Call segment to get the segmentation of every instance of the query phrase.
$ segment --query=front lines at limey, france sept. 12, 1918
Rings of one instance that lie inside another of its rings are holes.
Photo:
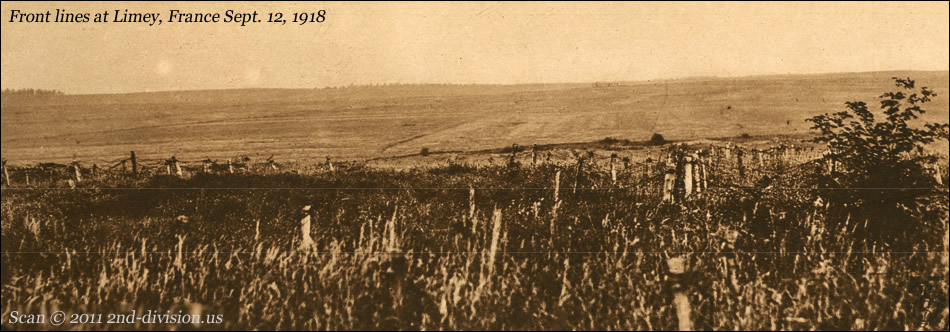
[[[296,12],[286,18],[282,12],[271,12],[264,15],[255,10],[248,12],[241,12],[233,10],[227,10],[223,12],[185,12],[175,9],[169,10],[167,20],[163,20],[160,12],[134,12],[127,9],[88,13],[71,12],[64,9],[49,10],[37,12],[26,12],[15,9],[10,11],[9,23],[85,23],[89,22],[98,23],[143,23],[151,26],[166,23],[231,23],[243,26],[253,23],[259,23],[263,22],[285,24],[289,22],[301,25],[308,23],[323,23],[326,18],[326,10],[317,10],[310,12]]]

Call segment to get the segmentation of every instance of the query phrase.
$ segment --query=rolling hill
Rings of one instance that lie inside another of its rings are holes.
[[[337,159],[361,159],[418,153],[425,146],[433,152],[451,150],[476,150],[501,147],[516,143],[521,145],[595,141],[607,137],[646,141],[654,132],[674,140],[756,135],[799,135],[808,133],[807,117],[821,113],[842,110],[845,101],[862,100],[876,106],[879,94],[894,89],[891,76],[909,77],[939,94],[926,108],[925,120],[946,122],[948,118],[948,71],[936,72],[887,72],[682,79],[677,80],[584,84],[490,85],[406,85],[313,89],[265,89],[161,92],[103,95],[73,95],[30,97],[4,96],[2,103],[2,157],[15,164],[76,161],[104,163],[125,157],[131,149],[143,158],[165,158],[174,155],[183,160],[217,159],[248,155],[299,161],[322,160],[327,154]]]

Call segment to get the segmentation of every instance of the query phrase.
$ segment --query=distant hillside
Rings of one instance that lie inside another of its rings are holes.
[[[805,118],[820,113],[841,110],[845,101],[864,100],[875,106],[878,95],[893,88],[892,76],[909,77],[939,94],[926,108],[925,120],[947,122],[948,114],[949,72],[888,72],[745,77],[741,78],[696,78],[660,81],[578,84],[493,85],[405,85],[324,89],[267,89],[164,92],[105,95],[59,95],[40,98],[4,98],[2,106],[2,156],[14,163],[79,160],[92,163],[118,159],[134,150],[144,158],[167,158],[173,154],[182,159],[227,158],[241,155],[270,156],[286,160],[319,160],[328,155],[343,159],[415,154],[425,146],[431,151],[488,149],[517,143],[523,145],[594,141],[608,137],[646,141],[653,132],[672,140],[747,135],[797,135],[809,132]]]

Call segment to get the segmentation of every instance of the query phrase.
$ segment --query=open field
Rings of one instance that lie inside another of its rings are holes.
[[[672,298],[680,286],[690,304],[695,329],[830,330],[844,329],[929,330],[947,328],[947,190],[945,184],[922,193],[927,203],[914,215],[921,228],[899,234],[894,246],[862,240],[878,222],[843,204],[817,204],[845,192],[820,186],[813,149],[745,149],[745,163],[738,162],[738,150],[717,145],[612,150],[620,156],[639,156],[634,163],[597,152],[580,162],[564,150],[553,150],[556,159],[533,163],[530,153],[516,154],[515,163],[473,166],[464,161],[398,171],[349,163],[297,172],[292,164],[277,173],[262,167],[236,171],[185,171],[182,176],[111,171],[95,176],[87,172],[74,190],[62,187],[71,172],[53,172],[59,179],[35,176],[32,185],[22,184],[22,169],[13,169],[16,184],[2,190],[3,291],[2,314],[64,312],[68,314],[156,312],[222,318],[213,324],[106,324],[108,316],[57,327],[43,324],[3,326],[21,329],[169,329],[546,329],[671,330],[680,322]],[[709,184],[675,204],[661,203],[664,163],[643,160],[664,158],[673,149],[711,151],[701,162]],[[677,255],[686,261],[688,272],[676,280],[666,260]],[[492,154],[471,160],[505,160],[506,154]],[[757,184],[766,175],[775,181],[767,187]],[[188,216],[187,225],[176,221],[176,216]]]
[[[359,159],[416,154],[425,146],[433,152],[475,150],[506,147],[514,143],[524,145],[598,141],[606,137],[644,141],[657,132],[672,141],[750,135],[806,135],[805,117],[842,109],[844,101],[863,100],[873,103],[883,87],[892,86],[891,76],[910,76],[939,95],[927,108],[926,120],[936,120],[948,118],[948,72],[884,72],[871,73],[733,78],[704,78],[651,82],[585,84],[490,86],[395,86],[305,90],[240,90],[144,93],[117,95],[82,95],[2,100],[2,156],[13,164],[78,161],[103,164],[135,151],[143,158],[167,158],[173,154],[182,160],[225,159],[248,155],[258,161],[274,153],[276,159],[286,161],[322,160],[327,154],[336,159]]]

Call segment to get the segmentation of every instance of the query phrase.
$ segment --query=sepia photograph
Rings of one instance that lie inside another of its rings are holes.
[[[861,330],[948,331],[950,208],[948,177],[950,98],[950,2],[607,2],[69,1],[1,1],[0,7],[0,152],[2,156],[0,325],[3,331],[168,330],[404,330],[839,331]]]

